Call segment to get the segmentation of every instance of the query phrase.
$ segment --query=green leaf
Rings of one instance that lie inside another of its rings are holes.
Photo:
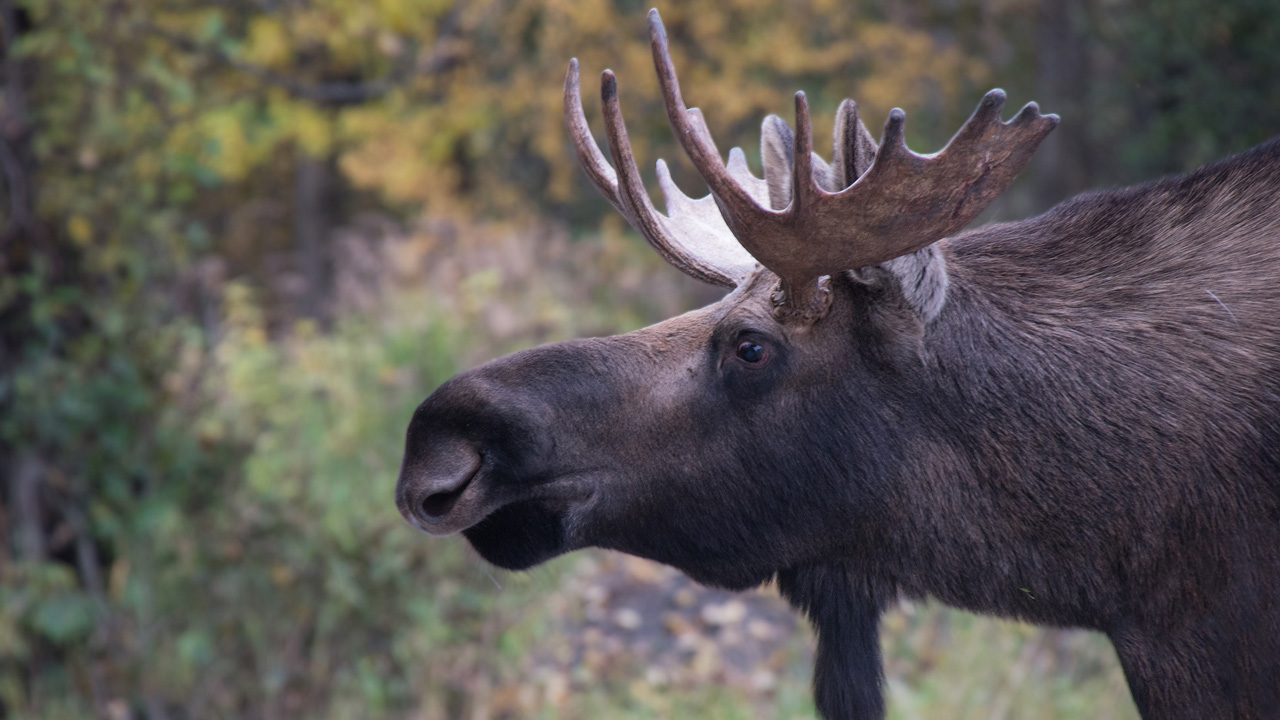
[[[31,613],[30,622],[32,629],[55,643],[67,644],[87,636],[93,625],[93,613],[92,604],[88,597],[78,592],[65,592],[53,596],[39,603]]]

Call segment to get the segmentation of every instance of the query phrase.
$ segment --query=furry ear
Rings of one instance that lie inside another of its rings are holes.
[[[794,133],[781,117],[770,114],[763,120],[761,131],[761,154],[764,176],[768,189],[770,205],[773,210],[782,210],[788,206],[792,198],[791,180],[794,157]]]
[[[844,99],[838,107],[835,118],[833,172],[839,186],[834,191],[841,190],[851,185],[869,169],[875,157],[878,146],[873,137],[859,118],[856,102],[850,99]]]
[[[948,281],[946,261],[942,246],[942,240],[916,252],[890,260],[878,266],[862,268],[851,271],[850,275],[855,280],[871,286],[881,286],[887,283],[896,283],[902,299],[906,306],[926,324],[934,319],[940,312],[945,304]]]
[[[792,167],[794,160],[794,133],[784,120],[776,115],[769,115],[763,120],[761,134],[761,155],[765,179],[768,189],[771,210],[783,210],[790,204],[792,197]],[[836,188],[837,178],[835,169],[816,153],[811,153],[812,174],[819,187],[831,193],[844,188]]]
[[[857,344],[869,362],[882,363],[884,368],[902,368],[916,366],[926,361],[925,338],[930,322],[936,318],[945,304],[947,281],[944,240],[916,252],[876,266],[846,272],[846,278],[855,286],[862,286],[859,321],[855,323],[856,331],[869,334]]]

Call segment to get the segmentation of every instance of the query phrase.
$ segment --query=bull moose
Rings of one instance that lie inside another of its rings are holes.
[[[445,382],[419,406],[409,425],[395,499],[404,518],[434,536],[461,531],[485,560],[519,570],[580,547],[612,548],[672,565],[701,583],[743,590],[775,578],[783,595],[813,622],[819,640],[813,689],[824,718],[883,718],[878,619],[897,597],[932,597],[955,607],[1047,625],[1093,628],[1111,639],[1143,718],[1280,718],[1280,140],[1177,178],[1081,195],[1029,220],[961,230],[1011,182],[1058,120],[1029,104],[1008,123],[1001,120],[1004,93],[993,90],[942,152],[923,157],[906,149],[901,109],[891,111],[878,146],[848,99],[838,107],[832,163],[812,153],[807,101],[796,94],[796,128],[773,115],[763,122],[763,179],[754,176],[737,147],[723,163],[699,111],[684,106],[658,12],[649,12],[651,43],[669,121],[712,194],[697,201],[681,194],[661,160],[656,167],[668,214],[655,210],[632,157],[612,72],[603,73],[602,94],[611,166],[591,136],[581,103],[576,60],[565,81],[565,115],[578,157],[593,183],[666,260],[687,274],[731,290],[715,304],[628,334],[550,344],[499,358]]]

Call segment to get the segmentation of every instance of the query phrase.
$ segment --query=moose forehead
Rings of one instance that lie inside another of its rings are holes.
[[[629,334],[649,349],[664,355],[671,351],[705,349],[715,352],[732,344],[746,333],[753,333],[786,345],[800,347],[813,344],[818,336],[826,334],[836,320],[831,316],[828,321],[815,323],[790,314],[778,313],[773,298],[779,281],[776,275],[766,268],[758,267],[737,287],[718,302],[636,331]]]

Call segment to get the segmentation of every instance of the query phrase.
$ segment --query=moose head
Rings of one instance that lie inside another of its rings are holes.
[[[1122,252],[1126,239],[1165,231],[1144,228],[1177,193],[1070,202],[1040,219],[955,235],[1006,188],[1059,119],[1029,104],[1009,122],[1001,122],[1004,93],[993,89],[943,151],[925,157],[906,149],[902,110],[891,111],[878,146],[848,99],[837,110],[831,163],[813,153],[806,96],[796,94],[796,129],[772,115],[762,125],[763,179],[755,176],[737,147],[723,163],[699,111],[684,105],[658,13],[648,15],[653,55],[670,124],[711,193],[696,201],[678,190],[662,160],[656,166],[668,213],[657,212],[645,189],[627,138],[614,75],[603,72],[602,97],[611,166],[591,136],[581,104],[577,63],[571,60],[565,83],[565,116],[578,158],[593,183],[668,262],[691,276],[731,290],[720,302],[632,333],[545,345],[495,360],[445,382],[420,405],[411,421],[395,499],[404,518],[432,535],[461,532],[485,559],[504,568],[523,569],[574,549],[597,545],[673,565],[703,583],[741,590],[776,578],[783,593],[815,623],[819,637],[815,690],[819,709],[827,718],[883,716],[877,622],[884,607],[900,595],[932,596],[962,608],[1107,631],[1115,641],[1140,707],[1152,717],[1228,717],[1234,708],[1264,707],[1277,690],[1227,697],[1230,672],[1277,672],[1275,655],[1258,665],[1256,647],[1213,650],[1203,664],[1160,661],[1152,628],[1173,625],[1162,641],[1178,648],[1177,619],[1213,605],[1185,589],[1224,581],[1221,564],[1192,562],[1171,585],[1156,574],[1221,523],[1214,492],[1194,520],[1179,499],[1197,479],[1237,469],[1280,477],[1275,453],[1262,463],[1255,452],[1196,453],[1207,412],[1217,419],[1213,435],[1230,448],[1264,409],[1251,405],[1226,421],[1207,386],[1229,393],[1241,383],[1212,358],[1174,380],[1161,372],[1178,363],[1176,346],[1148,332],[1142,322],[1200,322],[1207,299],[1178,285],[1146,321],[1128,298],[1138,265]],[[1205,680],[1186,669],[1211,666],[1227,674]]]
[[[850,526],[872,527],[889,481],[886,474],[901,423],[886,414],[890,394],[923,365],[922,346],[926,327],[944,305],[947,282],[945,252],[935,242],[963,227],[1008,185],[1058,119],[1028,105],[1011,123],[1000,122],[1004,93],[994,89],[943,152],[927,157],[908,151],[903,139],[904,114],[893,110],[878,148],[849,99],[838,108],[832,164],[813,153],[806,96],[796,94],[797,133],[774,115],[763,122],[764,180],[753,175],[738,147],[723,164],[698,110],[684,107],[658,12],[649,18],[654,58],[671,124],[713,194],[694,201],[676,187],[663,160],[656,167],[669,212],[665,217],[650,202],[629,146],[613,72],[604,71],[601,91],[613,168],[594,143],[582,108],[576,59],[564,82],[566,119],[579,159],[593,183],[666,260],[691,276],[732,290],[720,303],[626,335],[547,345],[503,358],[448,381],[419,408],[411,424],[396,500],[405,517],[433,535],[462,531],[486,560],[518,570],[573,549],[593,545],[614,548],[675,565],[703,582],[736,588],[755,586],[784,568],[847,550]]]

